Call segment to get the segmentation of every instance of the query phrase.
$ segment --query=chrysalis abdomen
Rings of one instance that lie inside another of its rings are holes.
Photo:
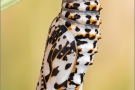
[[[100,33],[99,26],[101,24],[100,11],[102,8],[98,0],[63,0],[62,4],[62,8],[61,11],[51,24],[48,34],[48,39],[47,37],[45,52],[41,69],[41,71],[36,90],[83,90],[83,83],[85,74],[89,66],[93,64],[94,56],[98,51],[98,40],[102,38]]]

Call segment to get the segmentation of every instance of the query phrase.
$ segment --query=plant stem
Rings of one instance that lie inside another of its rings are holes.
[[[20,0],[1,0],[1,11],[2,11],[12,6],[18,2],[22,1]]]

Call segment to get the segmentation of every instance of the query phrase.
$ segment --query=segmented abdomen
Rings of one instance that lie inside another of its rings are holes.
[[[41,71],[37,87],[37,90],[83,90],[83,86],[84,78],[86,72],[89,66],[93,64],[94,56],[98,51],[98,40],[101,39],[101,35],[99,27],[100,23],[101,25],[100,11],[102,8],[98,0],[63,0],[61,12],[59,14],[54,20],[51,25],[48,34],[48,38],[46,44],[45,53],[47,56],[43,59],[47,59],[49,57],[53,59],[43,60],[43,64],[41,68]],[[67,76],[59,77],[65,74],[62,73],[66,73]],[[64,44],[67,48],[61,48]],[[73,58],[64,58],[65,56],[71,57]],[[57,49],[57,52],[53,51],[53,50]],[[66,44],[66,42],[70,42],[67,45]],[[59,62],[62,64],[57,64],[57,62]],[[53,47],[54,44],[57,47]],[[65,61],[69,61],[66,64]],[[53,73],[55,77],[52,76]],[[56,58],[58,59],[54,59],[54,57]],[[56,69],[55,73],[54,69]],[[63,39],[66,38],[65,40]],[[51,55],[52,57],[49,56]],[[61,60],[63,61],[58,61]]]

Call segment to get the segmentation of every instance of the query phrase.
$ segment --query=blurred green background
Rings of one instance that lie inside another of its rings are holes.
[[[22,0],[21,2],[13,6],[12,7],[1,12],[1,90],[35,90],[39,75],[42,61],[44,53],[46,39],[48,30],[51,23],[53,19],[57,16],[60,11],[61,7],[61,0]],[[86,74],[85,79],[84,86],[84,90],[134,90],[134,11],[133,7],[134,1],[132,0],[126,1],[128,0],[100,0],[101,5],[102,3],[103,9],[101,12],[101,16],[103,23],[100,27],[100,30],[102,38],[98,44],[98,52],[95,56],[94,61],[94,65],[89,68]]]

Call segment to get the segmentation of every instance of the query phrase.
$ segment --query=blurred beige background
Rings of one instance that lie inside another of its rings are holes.
[[[57,15],[60,11],[61,5],[61,0],[23,0],[23,1],[2,12],[1,15],[1,86],[1,90],[35,90],[41,66],[42,59],[43,59],[46,37],[49,27],[52,21]],[[134,16],[134,11],[133,6],[134,8],[134,0],[100,0],[100,2],[104,8],[101,12],[101,16],[103,23],[100,27],[101,31],[102,38],[98,44],[98,52],[95,57],[94,65],[90,67],[86,74],[85,79],[84,86],[84,90],[134,90]]]

